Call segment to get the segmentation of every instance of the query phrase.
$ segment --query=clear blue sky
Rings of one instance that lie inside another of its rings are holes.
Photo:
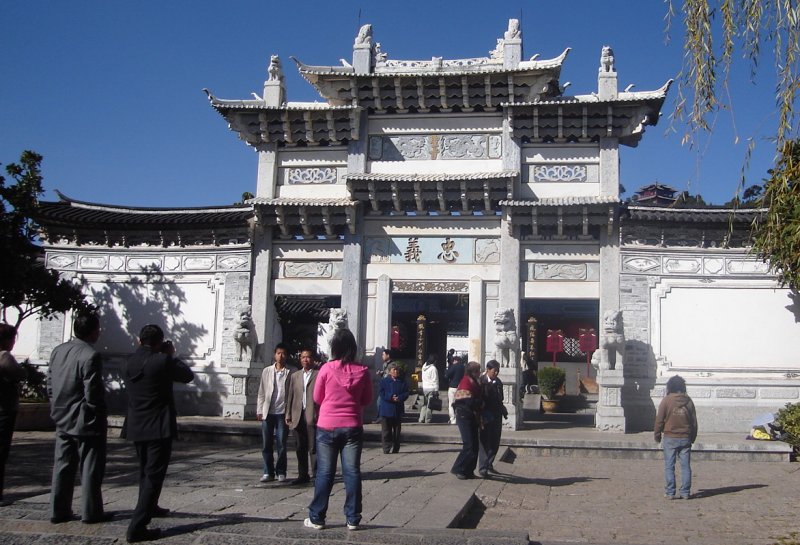
[[[201,89],[207,86],[218,98],[249,98],[252,92],[261,93],[270,54],[279,54],[284,63],[289,101],[318,100],[311,86],[299,77],[289,55],[311,64],[337,64],[340,58],[350,59],[359,23],[372,23],[375,37],[392,59],[460,58],[486,56],[512,18],[521,18],[526,58],[538,52],[541,58],[555,57],[566,47],[573,48],[562,69],[561,82],[572,82],[567,94],[586,94],[595,90],[601,46],[613,46],[621,89],[633,82],[636,90],[654,90],[679,73],[683,53],[680,23],[674,24],[671,42],[665,45],[665,4],[660,0],[491,1],[417,1],[391,2],[226,0],[222,1],[3,0],[0,11],[4,29],[0,36],[0,163],[15,162],[25,148],[44,154],[45,199],[55,199],[54,188],[75,199],[135,206],[198,206],[235,203],[244,191],[255,191],[256,153],[228,130],[225,121],[210,107]],[[623,148],[620,180],[629,192],[655,179],[719,204],[733,197],[744,160],[747,137],[756,139],[757,149],[750,162],[748,184],[760,182],[773,162],[773,147],[764,139],[775,132],[774,79],[770,58],[763,59],[757,85],[750,83],[746,64],[739,67],[732,77],[733,109],[717,116],[714,134],[693,149],[679,145],[685,128],[668,131],[677,93],[672,87],[658,125],[649,128],[638,148]]]

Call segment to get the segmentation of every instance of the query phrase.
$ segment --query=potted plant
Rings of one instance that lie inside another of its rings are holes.
[[[25,360],[20,364],[26,372],[27,378],[21,383],[20,394],[20,404],[16,422],[15,429],[21,431],[40,431],[53,429],[54,425],[50,416],[50,410],[46,382],[46,375],[36,366]]]
[[[565,382],[566,375],[563,369],[556,367],[545,367],[539,370],[538,375],[539,390],[542,396],[542,407],[545,412],[555,412],[557,407],[557,401],[556,396],[563,386]]]

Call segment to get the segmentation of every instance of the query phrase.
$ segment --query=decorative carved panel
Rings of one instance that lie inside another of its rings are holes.
[[[533,182],[586,182],[588,178],[588,170],[586,165],[535,165],[533,168]]]
[[[535,279],[540,280],[587,280],[588,276],[587,271],[587,264],[583,263],[536,263],[533,270]]]
[[[386,161],[421,160],[432,159],[432,147],[427,136],[393,136],[383,138],[382,153],[382,159]]]
[[[500,135],[492,134],[435,134],[431,135],[377,136],[370,137],[368,155],[370,160],[396,161],[413,160],[426,160],[437,159],[448,160],[500,158],[502,154],[502,139]]]
[[[393,291],[398,293],[407,292],[459,293],[469,293],[469,284],[466,282],[461,282],[409,281],[395,281],[393,284]]]
[[[659,260],[648,257],[636,257],[636,258],[623,259],[623,272],[660,272],[661,265]]]
[[[215,266],[215,259],[211,256],[198,256],[196,257],[188,257],[184,259],[184,269],[188,271],[203,270],[203,271],[210,270]]]
[[[218,266],[220,269],[235,270],[245,270],[249,268],[249,261],[247,257],[243,256],[227,256],[219,258],[218,262]]]
[[[442,159],[482,159],[488,157],[488,135],[443,135],[438,138],[438,156]]]
[[[81,256],[79,263],[79,268],[87,270],[102,270],[106,268],[107,262],[107,258],[104,256]]]
[[[668,273],[696,273],[700,271],[701,267],[700,258],[686,258],[682,259],[676,258],[674,259],[666,259],[664,262],[664,270]]]
[[[764,262],[747,259],[727,259],[727,269],[730,274],[766,274],[769,270],[769,266]]]
[[[325,168],[292,168],[288,169],[288,184],[293,185],[324,184],[336,184],[338,179],[336,168],[327,167]]]
[[[48,266],[54,268],[60,269],[64,269],[72,267],[75,263],[75,256],[70,254],[58,254],[51,257],[48,261]]]
[[[501,254],[500,245],[500,241],[497,239],[477,239],[475,242],[475,263],[499,263]]]
[[[306,261],[296,262],[288,261],[284,263],[283,271],[285,278],[332,278],[333,266],[331,262],[313,261]]]

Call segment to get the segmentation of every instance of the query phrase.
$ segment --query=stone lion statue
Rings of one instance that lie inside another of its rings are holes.
[[[339,308],[330,308],[328,322],[323,324],[319,324],[318,331],[318,349],[327,356],[330,354],[330,342],[336,330],[347,328],[347,319],[346,310]]]
[[[614,72],[615,70],[614,64],[615,62],[613,51],[610,46],[603,46],[601,53],[600,67],[599,72]]]
[[[520,349],[520,342],[516,330],[516,323],[513,309],[507,308],[500,308],[496,310],[494,317],[495,331],[494,343],[496,347],[495,358],[501,365],[501,367],[509,367],[517,365],[519,361]]]
[[[238,360],[242,362],[243,356],[247,355],[248,352],[252,352],[251,340],[252,336],[251,332],[252,328],[252,324],[251,307],[248,305],[241,310],[233,333],[238,349]]]
[[[625,352],[625,341],[622,317],[622,311],[613,309],[605,312],[603,316],[603,323],[599,349],[593,355],[591,360],[593,365],[600,370],[615,370],[618,365],[622,368]]]
[[[283,79],[281,64],[280,60],[278,55],[272,55],[270,59],[270,63],[268,69],[268,81],[279,81]]]

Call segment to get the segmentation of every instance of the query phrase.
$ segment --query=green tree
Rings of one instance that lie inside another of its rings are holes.
[[[700,194],[692,195],[687,191],[684,191],[678,194],[674,206],[676,208],[682,208],[693,209],[708,208],[708,205]]]
[[[683,142],[691,142],[694,132],[711,130],[710,117],[722,108],[731,106],[721,103],[719,97],[727,96],[727,84],[735,51],[740,48],[751,69],[751,78],[756,75],[762,49],[773,49],[776,74],[776,102],[778,106],[778,118],[774,139],[778,164],[765,184],[763,203],[769,208],[766,217],[754,222],[752,235],[756,252],[779,274],[781,282],[796,291],[800,288],[797,265],[800,258],[800,230],[797,223],[800,207],[800,193],[797,187],[797,142],[793,142],[798,136],[798,112],[795,108],[800,90],[800,5],[794,0],[683,0],[681,11],[686,32],[684,37],[685,61],[678,87],[678,99],[675,117],[688,123],[689,129]],[[669,22],[676,14],[672,0],[667,0]],[[748,154],[754,145],[752,139],[748,148]]]
[[[0,278],[0,320],[7,323],[9,318],[8,309],[16,309],[16,320],[12,325],[18,326],[27,316],[38,315],[49,318],[55,313],[88,307],[79,286],[59,277],[58,273],[43,266],[41,249],[38,243],[39,226],[36,221],[40,195],[43,193],[41,167],[42,156],[32,151],[24,151],[21,156],[19,162],[6,165],[5,170],[13,183],[7,183],[6,178],[0,175]]]
[[[778,274],[782,284],[790,286],[796,291],[800,285],[800,141],[787,141],[784,145],[783,152],[775,169],[770,171],[771,177],[765,184],[763,201],[768,207],[767,212],[754,221],[754,249],[769,262],[771,266]]]

